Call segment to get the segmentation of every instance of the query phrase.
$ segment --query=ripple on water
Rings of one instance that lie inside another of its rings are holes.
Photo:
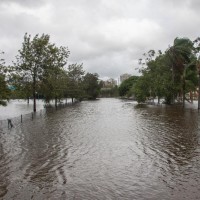
[[[183,110],[171,107],[149,106],[141,107],[137,106],[133,103],[116,99],[103,99],[96,101],[82,102],[72,107],[68,107],[53,113],[48,113],[45,117],[28,122],[5,134],[0,134],[0,198],[9,199],[185,199],[196,199],[200,198],[200,192],[199,188],[200,180],[200,170],[199,123],[200,121],[198,113],[187,109]]]

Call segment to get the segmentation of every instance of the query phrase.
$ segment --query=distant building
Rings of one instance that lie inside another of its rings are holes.
[[[117,81],[115,79],[111,78],[103,82],[103,87],[106,88],[112,88],[116,86],[117,85]]]
[[[133,75],[129,74],[125,73],[125,74],[120,75],[120,84],[124,81],[131,77]]]

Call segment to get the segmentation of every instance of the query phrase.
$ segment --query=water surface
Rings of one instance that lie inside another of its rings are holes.
[[[134,103],[117,99],[100,99],[102,100],[83,102],[46,115],[18,126],[11,130],[0,132],[0,199],[75,199],[97,199],[101,200],[112,199],[153,199],[181,199],[200,199],[200,148],[199,144],[200,136],[200,118],[198,112],[194,109],[183,109],[179,107],[149,106],[138,106]]]

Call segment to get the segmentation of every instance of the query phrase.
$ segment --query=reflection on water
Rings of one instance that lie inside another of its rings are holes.
[[[37,119],[14,129],[7,133],[0,133],[0,199],[121,199],[200,199],[200,168],[199,125],[200,118],[198,113],[193,109],[184,109],[175,107],[147,106],[136,106],[136,104],[116,99],[102,99],[97,101],[83,102],[56,112],[57,113],[49,113],[43,118]]]
[[[10,100],[7,105],[8,106],[0,106],[0,120],[6,119],[9,118],[17,117],[21,115],[21,114],[25,114],[30,113],[33,111],[33,100],[30,100],[30,101],[29,105],[26,100]],[[44,107],[44,101],[42,100],[36,100],[37,110],[43,109]]]

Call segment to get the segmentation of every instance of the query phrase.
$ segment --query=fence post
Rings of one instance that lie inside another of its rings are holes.
[[[11,119],[7,119],[8,121],[8,129],[9,127],[13,128],[13,125]]]

